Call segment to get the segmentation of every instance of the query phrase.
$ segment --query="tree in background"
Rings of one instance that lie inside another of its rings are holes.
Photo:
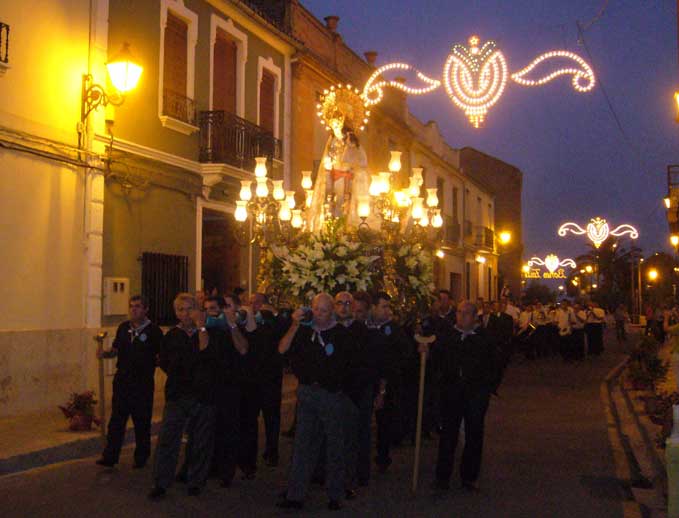
[[[546,285],[538,281],[531,281],[524,292],[524,303],[532,303],[536,300],[543,304],[547,304],[555,302],[557,293]]]

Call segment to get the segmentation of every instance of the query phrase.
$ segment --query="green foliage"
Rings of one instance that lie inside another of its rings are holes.
[[[542,304],[547,304],[555,302],[556,298],[556,293],[550,289],[547,285],[533,281],[527,287],[524,294],[524,298],[527,302],[532,303],[537,299]]]

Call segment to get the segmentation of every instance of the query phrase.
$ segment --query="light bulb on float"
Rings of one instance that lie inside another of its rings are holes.
[[[285,199],[286,195],[285,191],[283,187],[283,180],[273,180],[273,198],[277,201],[281,201]]]
[[[391,157],[388,166],[389,171],[392,173],[398,173],[401,169],[401,151],[390,151]]]
[[[303,222],[300,209],[296,209],[291,211],[292,213],[291,226],[296,229],[302,228]]]
[[[285,222],[290,221],[292,216],[290,206],[286,203],[282,203],[279,211],[278,216],[280,220]]]
[[[302,174],[301,187],[306,190],[308,189],[312,189],[313,185],[313,183],[311,177],[311,171],[302,171]]]
[[[412,200],[412,205],[411,216],[415,221],[420,220],[424,216],[423,203],[423,197],[413,197]]]
[[[408,189],[409,191],[409,195],[412,197],[416,197],[420,195],[420,187],[418,181],[415,177],[411,177],[410,180],[410,184]]]
[[[357,211],[359,218],[368,218],[370,215],[370,197],[367,195],[358,195],[358,204]]]
[[[423,211],[422,217],[418,220],[418,224],[422,227],[426,227],[429,226],[429,217],[426,212]]]
[[[422,186],[424,182],[423,177],[423,168],[418,167],[416,168],[412,168],[412,172],[413,174],[412,179],[416,180],[418,188]]]
[[[396,202],[396,203],[399,207],[403,208],[407,207],[410,203],[410,199],[406,191],[394,191],[394,198]]]
[[[255,157],[256,164],[255,169],[255,178],[263,178],[267,176],[267,169],[266,165],[267,157]]]
[[[252,192],[251,187],[252,181],[248,180],[241,180],[241,187],[239,195],[241,200],[246,201],[250,201],[252,198]]]
[[[431,208],[436,207],[438,206],[439,202],[437,194],[437,188],[427,188],[426,190],[428,194],[427,193],[427,198],[426,202],[427,206]]]
[[[379,175],[380,182],[379,184],[380,190],[380,194],[385,194],[389,192],[390,188],[390,182],[391,172],[380,172]]]
[[[380,175],[376,174],[371,175],[371,180],[369,188],[369,195],[375,197],[379,196],[381,192],[380,179]]]
[[[247,201],[242,200],[238,200],[236,203],[236,208],[234,214],[234,219],[238,222],[243,222],[247,220]]]
[[[332,170],[333,168],[333,161],[331,157],[330,156],[326,156],[324,159],[324,169],[328,171]]]
[[[441,215],[441,209],[436,209],[433,211],[433,215],[431,220],[431,224],[433,228],[441,228],[443,224],[443,219]]]
[[[296,203],[295,198],[295,191],[286,191],[286,201],[288,206],[291,210],[295,208]]]
[[[256,196],[260,198],[264,198],[268,196],[269,192],[267,182],[267,177],[258,177],[256,179],[257,183],[255,191]]]

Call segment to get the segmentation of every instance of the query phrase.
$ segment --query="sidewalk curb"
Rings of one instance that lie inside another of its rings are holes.
[[[600,397],[606,417],[609,440],[615,465],[616,476],[619,482],[623,498],[623,518],[642,518],[648,515],[648,511],[636,501],[632,490],[633,486],[638,484],[642,478],[641,471],[628,440],[621,428],[620,418],[612,394],[612,385],[616,382],[630,360],[629,355],[609,372],[600,386]]]
[[[81,459],[99,455],[103,451],[105,438],[98,434],[96,436],[76,440],[56,446],[33,451],[5,458],[0,458],[0,477],[6,476],[66,461]],[[281,409],[295,403],[296,390],[283,390]],[[135,439],[133,426],[126,430],[123,446],[133,444]],[[152,421],[151,433],[152,437],[156,436],[160,429],[162,419]]]

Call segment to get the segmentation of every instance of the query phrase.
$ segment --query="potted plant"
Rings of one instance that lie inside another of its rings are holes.
[[[99,427],[100,421],[94,414],[94,408],[97,402],[93,391],[86,391],[82,393],[72,393],[68,401],[65,406],[59,406],[67,419],[69,419],[69,429],[72,431],[88,431],[92,429],[93,422]]]

